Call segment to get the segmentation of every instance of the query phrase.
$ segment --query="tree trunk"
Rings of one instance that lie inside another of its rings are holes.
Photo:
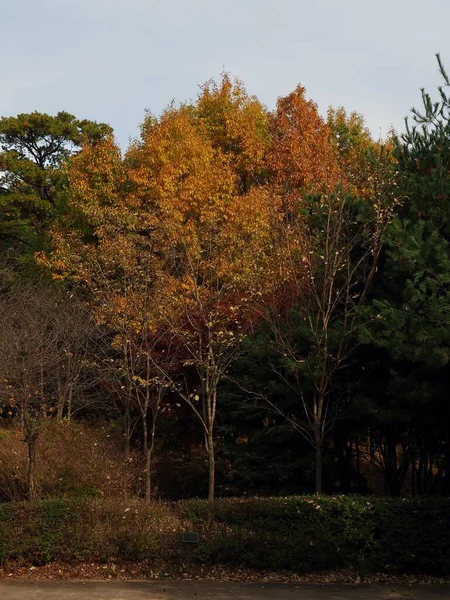
[[[361,470],[360,449],[360,441],[358,438],[355,443],[356,465],[356,479],[357,487],[360,487],[362,482],[361,474]]]
[[[152,490],[151,472],[152,464],[152,458],[155,442],[156,422],[157,416],[157,412],[159,408],[159,402],[153,415],[151,431],[151,439],[147,454],[147,462],[146,466],[147,470],[146,495],[150,501]]]
[[[67,422],[69,423],[71,422],[72,410],[72,403],[73,391],[73,387],[71,383],[69,386],[68,394],[67,407]]]
[[[64,398],[62,390],[62,388],[59,375],[58,376],[58,399],[57,410],[57,414],[56,416],[58,420],[62,420],[63,416],[64,402]]]
[[[149,447],[148,438],[148,427],[146,415],[142,415],[143,433],[143,448],[145,459],[145,502],[149,503],[151,499],[151,457],[153,442]]]
[[[151,498],[151,448],[147,448],[146,453],[146,457],[145,480],[146,485],[145,489],[145,502],[150,504]]]
[[[57,420],[62,420],[63,416],[64,399],[60,397],[58,400],[57,412],[56,416]]]
[[[123,424],[125,443],[124,453],[125,455],[125,460],[128,461],[130,453],[130,449],[131,427],[131,421],[130,410],[128,401],[127,400],[124,412],[124,420]]]
[[[321,494],[323,490],[322,482],[323,478],[322,471],[322,448],[320,440],[316,438],[315,449],[315,482],[316,494]]]
[[[28,470],[27,479],[28,493],[28,497],[30,501],[36,500],[37,496],[36,481],[36,462],[37,444],[37,440],[36,436],[32,435],[27,438],[28,452]]]
[[[391,497],[398,497],[399,493],[399,484],[398,473],[397,458],[396,437],[393,430],[388,430],[386,438],[386,478],[387,490]]]
[[[447,442],[444,451],[443,464],[444,462],[444,471],[442,479],[441,488],[441,492],[444,497],[450,496],[450,436],[448,433]]]
[[[208,461],[209,476],[208,477],[208,502],[212,504],[214,502],[215,494],[215,456],[214,441],[213,432],[209,430],[207,439]]]

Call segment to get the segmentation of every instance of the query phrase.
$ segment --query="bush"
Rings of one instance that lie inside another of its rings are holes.
[[[218,500],[211,510],[205,501],[196,500],[173,503],[156,503],[146,506],[143,502],[99,499],[56,499],[33,503],[6,503],[0,506],[0,561],[40,564],[56,560],[63,562],[126,560],[146,560],[151,565],[179,566],[186,556],[179,539],[182,531],[193,530],[200,533],[200,543],[193,553],[193,561],[203,565],[226,565],[242,568],[306,572],[353,567],[362,572],[397,572],[443,575],[450,575],[450,532],[446,525],[450,520],[450,500],[372,500],[349,497],[325,498],[294,497],[286,498]]]

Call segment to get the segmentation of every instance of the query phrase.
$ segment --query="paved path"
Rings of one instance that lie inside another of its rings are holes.
[[[415,600],[450,600],[450,586],[418,586],[392,585],[382,586],[354,585],[322,585],[254,584],[196,582],[31,582],[12,582],[0,583],[0,600],[180,600],[398,600],[402,599]]]

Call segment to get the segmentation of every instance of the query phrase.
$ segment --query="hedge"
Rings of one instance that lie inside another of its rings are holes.
[[[0,503],[0,562],[39,565],[54,561],[71,563],[86,561],[146,561],[150,564],[180,565],[186,559],[186,548],[182,547],[180,540],[182,531],[198,531],[201,540],[192,553],[192,563],[208,566],[221,564],[235,567],[265,570],[288,570],[301,573],[352,567],[362,572],[414,573],[440,575],[450,575],[450,499],[400,500],[373,499],[349,497],[301,497],[254,499],[222,499],[217,501],[212,509],[202,499],[173,503],[154,503],[148,506],[140,502],[82,499],[55,499],[32,503]]]

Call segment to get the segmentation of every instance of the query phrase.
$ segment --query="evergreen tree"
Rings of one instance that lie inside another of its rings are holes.
[[[412,478],[420,471],[417,490],[424,490],[424,478],[433,456],[440,455],[435,465],[443,478],[443,487],[448,492],[450,475],[450,441],[448,435],[450,411],[441,394],[448,384],[450,343],[450,101],[445,91],[450,85],[448,77],[438,55],[439,68],[445,83],[439,89],[439,99],[433,103],[429,94],[422,89],[423,110],[413,109],[413,125],[406,118],[406,132],[396,139],[395,152],[399,173],[399,184],[405,199],[389,229],[383,258],[380,262],[380,274],[370,309],[366,338],[379,348],[385,348],[390,358],[388,369],[384,369],[384,390],[374,398],[376,418],[372,424],[382,434],[385,457],[387,487],[393,496],[399,494],[403,476],[401,465],[406,460],[404,471],[411,467]]]
[[[35,112],[0,119],[0,250],[4,251],[14,249],[20,253],[41,250],[45,244],[48,227],[59,216],[64,215],[67,198],[66,180],[63,167],[68,158],[79,150],[83,143],[102,139],[111,130],[109,126],[79,119],[63,111],[54,116]]]

